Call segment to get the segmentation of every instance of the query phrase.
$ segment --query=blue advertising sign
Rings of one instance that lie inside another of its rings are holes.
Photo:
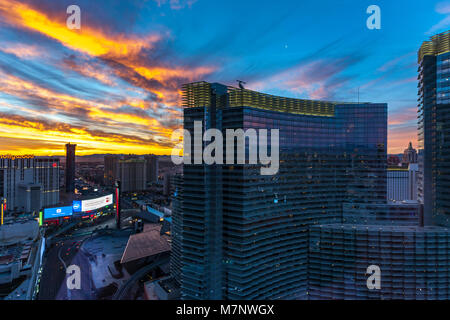
[[[44,219],[58,218],[61,217],[70,216],[73,214],[72,207],[73,206],[67,206],[63,207],[49,208],[44,209]]]
[[[73,207],[73,212],[81,212],[82,210],[82,204],[81,200],[74,200],[73,202],[72,209]]]

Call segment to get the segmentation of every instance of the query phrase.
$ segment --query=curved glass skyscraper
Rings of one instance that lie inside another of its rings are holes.
[[[418,53],[419,73],[418,78],[419,82],[418,138],[419,142],[419,166],[420,178],[418,186],[419,190],[419,199],[424,203],[424,219],[426,225],[435,225],[450,226],[450,200],[448,200],[448,191],[450,187],[450,30],[432,37],[430,41],[424,41]]]
[[[188,299],[298,299],[307,297],[308,230],[313,224],[342,223],[342,205],[349,202],[368,203],[386,203],[386,169],[387,105],[368,103],[342,103],[284,98],[214,83],[199,82],[185,85],[183,89],[184,103],[184,128],[193,133],[194,121],[202,121],[203,129],[216,128],[224,133],[228,129],[279,129],[279,171],[274,175],[261,175],[260,164],[184,164],[183,193],[182,202],[178,207],[180,212],[174,216],[173,241],[176,248],[173,259],[177,260],[175,274],[181,285],[182,297]],[[185,154],[193,154],[194,150],[184,149]],[[247,153],[250,146],[246,144]]]

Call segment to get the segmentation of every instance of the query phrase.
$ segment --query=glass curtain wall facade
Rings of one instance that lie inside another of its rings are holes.
[[[179,236],[179,256],[181,268],[180,277],[182,297],[188,299],[296,299],[307,298],[308,230],[311,225],[342,222],[342,207],[344,202],[373,203],[386,203],[386,145],[387,105],[366,103],[354,104],[283,98],[214,83],[201,82],[184,85],[184,128],[192,132],[194,121],[203,121],[203,129],[216,128],[225,133],[225,129],[280,129],[280,162],[278,174],[265,176],[260,174],[260,165],[251,164],[197,165],[184,164],[183,195],[182,211],[173,225],[182,226]],[[184,149],[185,155],[194,151]]]
[[[369,299],[446,300],[450,299],[450,279],[449,275],[450,261],[448,257],[450,253],[450,229],[432,226],[421,227],[413,226],[346,224],[333,224],[329,225],[312,226],[310,233],[310,244],[309,295],[310,299],[339,299],[362,300]],[[378,266],[380,270],[380,290],[370,290],[367,285],[368,276],[367,268],[372,265]]]
[[[450,187],[450,30],[432,37],[430,41],[424,41],[418,53],[419,73],[418,79],[419,83],[418,137],[419,143],[419,169],[421,173],[419,177],[419,198],[424,204],[424,222],[428,225],[435,225],[450,226],[450,201],[448,197],[448,191]]]

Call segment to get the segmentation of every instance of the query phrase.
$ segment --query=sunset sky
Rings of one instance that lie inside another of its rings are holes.
[[[272,94],[292,97],[354,102],[358,99],[369,102],[387,102],[389,107],[389,153],[403,152],[410,140],[416,147],[417,97],[417,51],[422,42],[434,34],[450,29],[450,2],[425,0],[417,1],[377,1],[345,0],[341,1],[187,0],[57,0],[0,0],[0,153],[48,155],[63,155],[66,142],[76,143],[78,155],[101,153],[169,154],[172,146],[170,134],[181,126],[180,87],[183,83],[202,80],[236,85],[235,79],[245,80],[247,88]],[[366,26],[366,7],[375,3],[381,7],[381,30],[369,30]],[[81,9],[81,30],[71,30],[66,27],[66,7],[76,3]]]

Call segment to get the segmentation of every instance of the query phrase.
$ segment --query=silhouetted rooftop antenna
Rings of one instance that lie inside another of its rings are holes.
[[[246,84],[246,82],[239,80],[235,80],[238,82],[240,90],[241,89],[245,89],[243,85],[244,84]]]
[[[358,105],[360,102],[360,87],[358,87]]]

